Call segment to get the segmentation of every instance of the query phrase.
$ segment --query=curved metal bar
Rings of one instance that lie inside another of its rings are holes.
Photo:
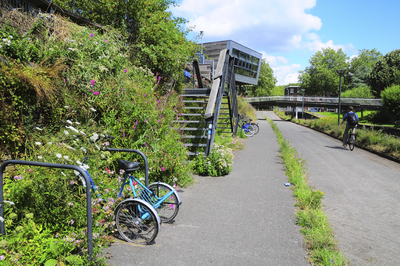
[[[3,196],[3,175],[6,165],[13,164],[28,165],[55,168],[69,169],[78,171],[85,179],[86,185],[87,209],[87,226],[88,230],[87,234],[88,244],[88,250],[91,262],[93,258],[92,227],[92,218],[91,197],[90,180],[88,176],[85,171],[81,168],[75,165],[71,165],[50,163],[16,160],[6,160],[0,167],[0,202],[2,203],[4,201]],[[2,236],[5,237],[4,226],[4,222],[0,223],[1,226],[0,231]],[[4,204],[0,205],[0,216],[4,218]]]
[[[139,150],[133,149],[125,149],[111,148],[107,148],[104,150],[111,151],[126,152],[130,152],[137,153],[143,157],[145,164],[145,186],[148,187],[148,172],[149,168],[148,167],[148,163],[147,158],[144,153]]]

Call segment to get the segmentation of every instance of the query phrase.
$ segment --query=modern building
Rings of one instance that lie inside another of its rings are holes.
[[[208,78],[208,77],[212,78],[212,74],[216,68],[221,50],[226,49],[229,51],[230,55],[234,57],[235,59],[234,63],[236,84],[239,85],[256,85],[258,81],[259,75],[260,65],[261,67],[262,54],[238,43],[231,40],[226,41],[210,42],[201,44],[204,51],[205,57],[200,57],[200,65],[201,75]]]

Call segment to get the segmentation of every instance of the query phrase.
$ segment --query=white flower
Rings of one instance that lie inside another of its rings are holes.
[[[70,120],[66,120],[66,122],[72,125],[73,124]]]
[[[62,155],[58,153],[56,155],[57,158],[62,158]]]
[[[90,111],[91,109],[94,113],[95,112],[97,111],[93,108],[90,108]]]
[[[43,158],[42,156],[39,156],[37,157],[39,160]]]
[[[65,130],[64,133],[66,135],[70,134],[69,133],[69,132]]]
[[[86,134],[82,131],[80,131],[80,133],[86,136]]]
[[[53,143],[51,142],[47,142],[48,145],[51,145]]]
[[[15,203],[10,201],[5,200],[3,202],[5,203],[9,203],[11,205],[15,205]]]
[[[65,106],[63,107],[68,109],[69,107],[70,106]]]
[[[81,163],[78,159],[76,162],[78,165],[82,165],[82,161]]]
[[[72,48],[67,48],[70,50],[74,51],[76,49]]]
[[[35,127],[35,129],[42,131],[44,129],[38,128],[40,127]]]
[[[9,38],[13,39],[13,36],[11,35],[10,34]]]
[[[67,175],[65,173],[61,171],[61,173],[64,177],[65,176]]]
[[[85,153],[88,151],[83,147],[81,147],[80,150],[81,150]]]
[[[35,142],[36,145],[40,146],[41,144],[41,142]]]
[[[80,125],[80,123],[78,122],[76,122],[74,123]]]
[[[64,156],[64,159],[68,160],[70,158],[68,156]]]
[[[99,137],[97,133],[95,133],[89,138],[93,141],[97,141]]]
[[[76,133],[80,133],[78,132],[80,131],[75,128],[71,126],[67,126],[66,128],[70,129],[76,132]]]

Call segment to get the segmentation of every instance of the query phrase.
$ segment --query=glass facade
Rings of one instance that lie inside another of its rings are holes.
[[[232,55],[235,59],[234,63],[235,69],[235,73],[246,76],[246,77],[255,78],[257,77],[259,61],[259,58],[255,57],[234,48],[232,50]]]

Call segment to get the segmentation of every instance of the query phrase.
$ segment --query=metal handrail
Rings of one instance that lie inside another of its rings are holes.
[[[295,102],[295,101],[299,102],[303,101],[303,96],[269,96],[265,97],[252,97],[246,98],[248,102],[255,102],[276,101],[291,101]],[[382,101],[381,99],[359,98],[341,98],[341,103],[364,104],[366,104],[376,106],[382,106]],[[304,97],[304,101],[307,102],[314,102],[319,103],[317,102],[326,103],[339,103],[339,99],[334,97]]]
[[[88,230],[87,234],[88,244],[88,250],[91,263],[93,258],[92,225],[92,218],[91,197],[90,180],[88,176],[84,170],[80,167],[75,165],[71,165],[50,163],[16,160],[7,160],[1,165],[0,170],[0,203],[3,203],[4,200],[3,195],[3,174],[6,166],[10,164],[14,164],[38,166],[44,167],[55,168],[69,169],[78,171],[84,178],[86,183],[87,211],[87,226]],[[0,223],[0,232],[3,237],[5,236],[4,227],[4,221]],[[4,218],[4,204],[1,204],[0,209],[0,216]]]

